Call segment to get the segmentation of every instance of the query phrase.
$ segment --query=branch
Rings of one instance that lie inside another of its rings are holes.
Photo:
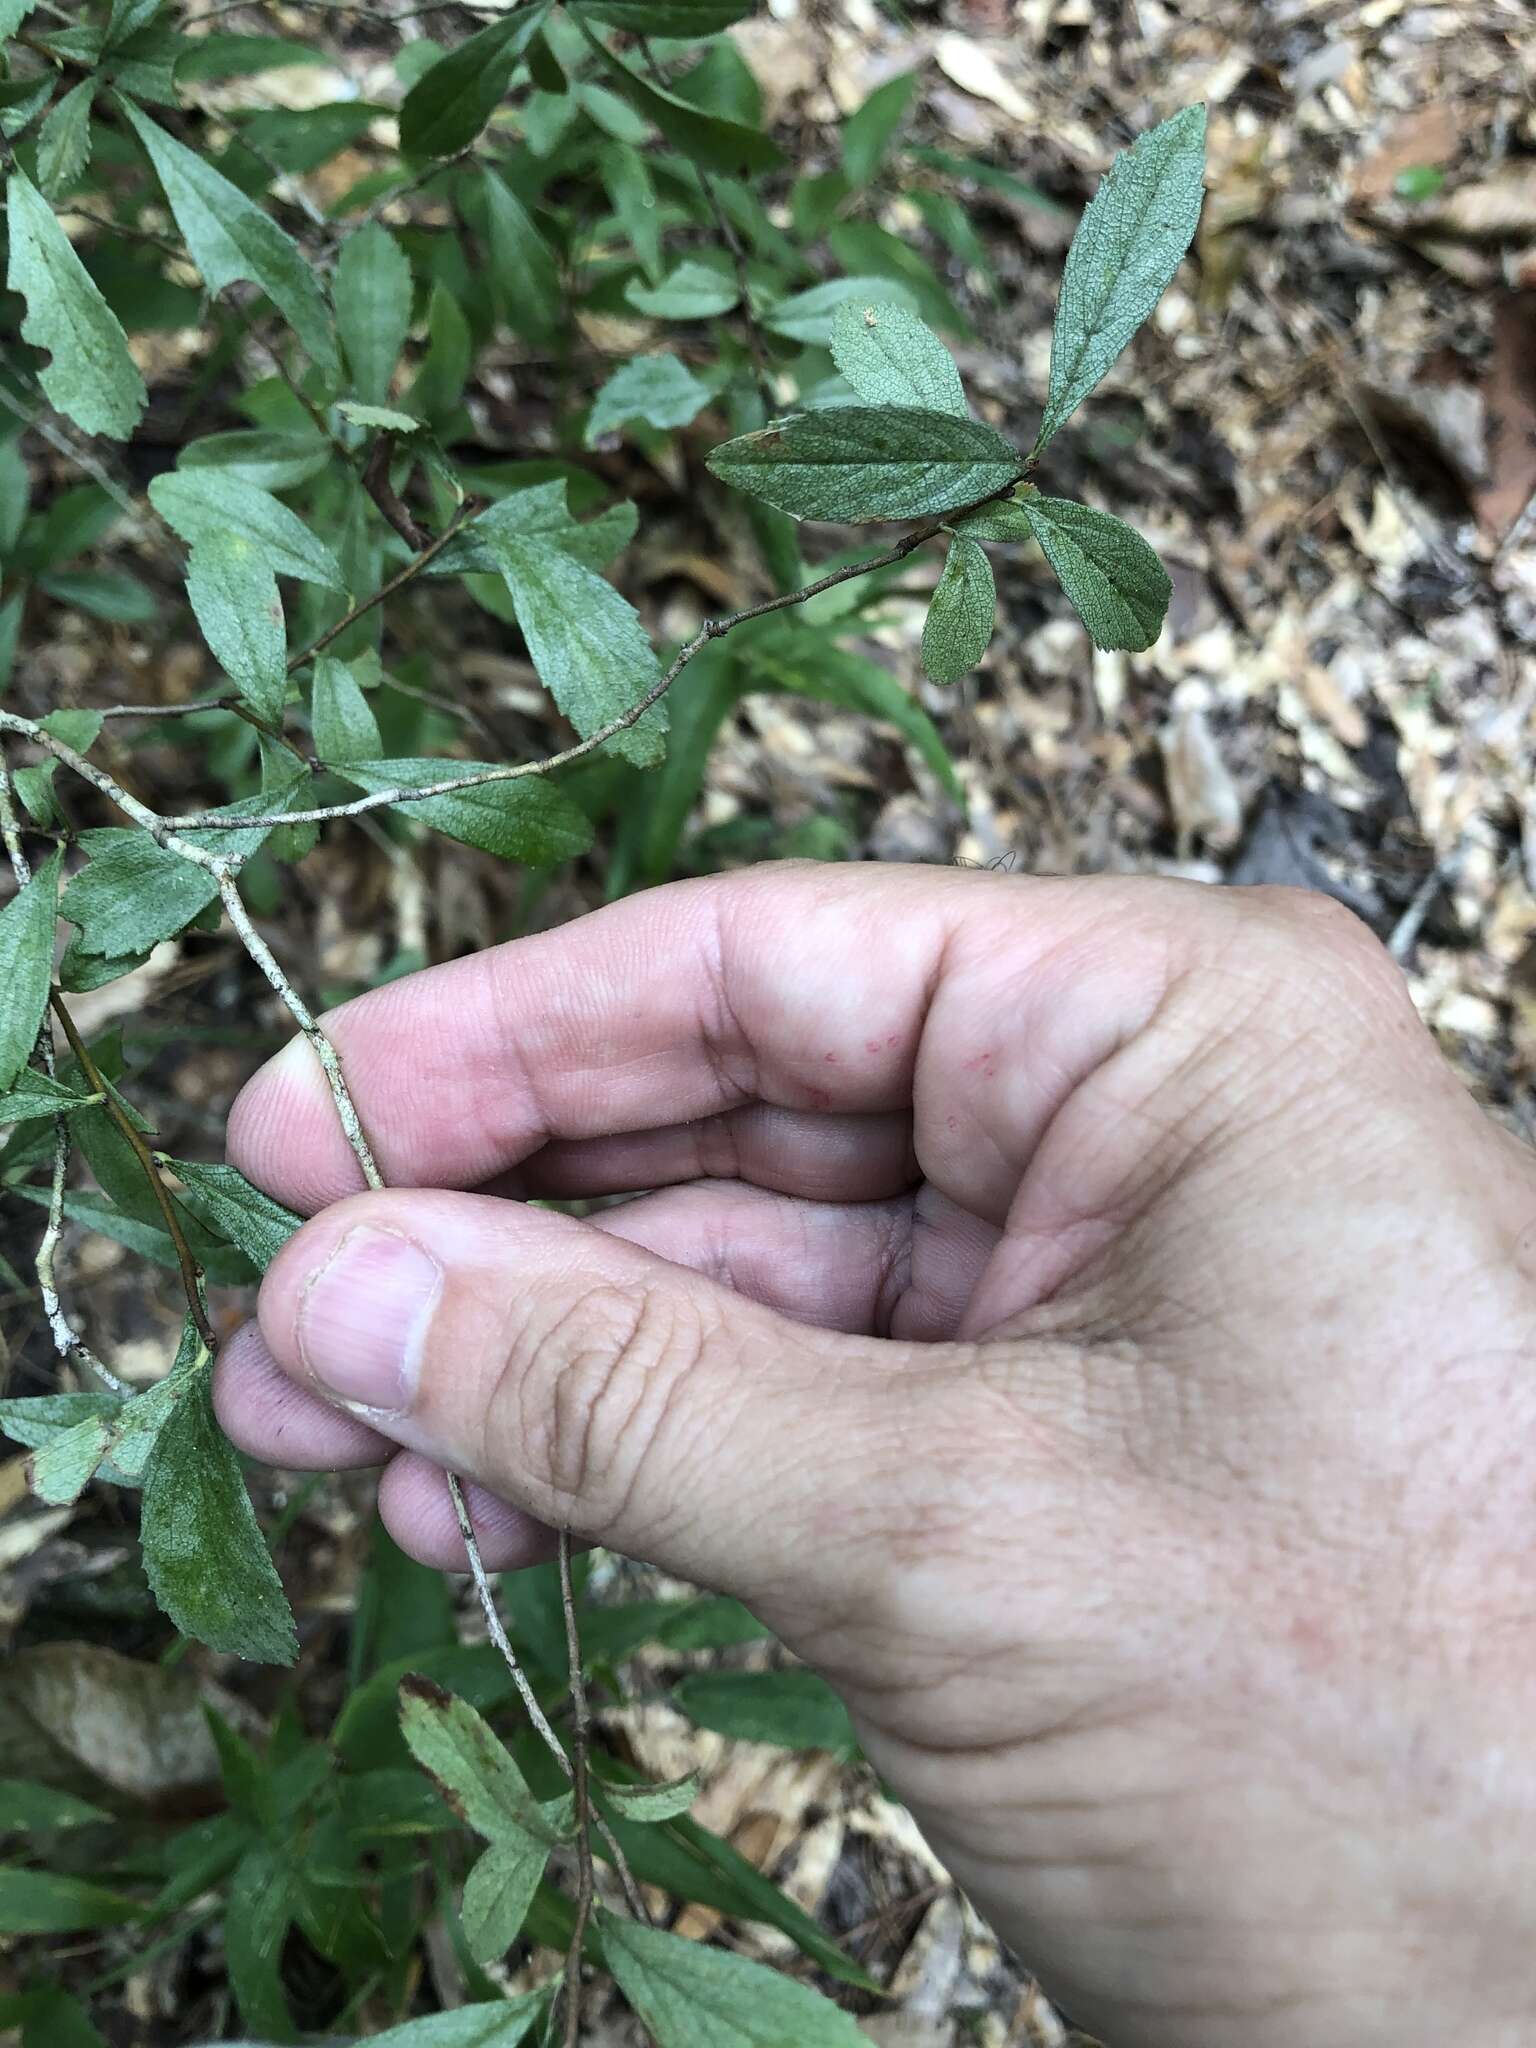
[[[843,567],[795,591],[776,595],[721,619],[708,620],[678,652],[669,667],[631,707],[585,739],[541,760],[510,764],[445,778],[424,786],[387,788],[341,804],[239,819],[240,828],[269,829],[282,824],[317,823],[363,815],[373,810],[492,784],[547,774],[580,760],[631,728],[664,696],[683,669],[708,645],[746,622],[804,602],[861,575],[899,563],[965,514],[1010,495],[1018,478],[982,499],[927,522],[878,555]],[[178,815],[159,821],[167,832],[189,833],[230,828],[228,819],[204,812]]]
[[[244,858],[237,854],[211,854],[205,849],[181,838],[170,823],[118,784],[113,777],[63,741],[48,733],[38,722],[0,707],[0,731],[11,731],[36,743],[75,772],[149,833],[155,842],[218,878],[237,872]],[[215,819],[204,813],[201,829],[241,830],[245,820]]]
[[[78,1064],[91,1087],[103,1095],[105,1110],[134,1155],[146,1179],[172,1241],[190,1316],[210,1356],[218,1351],[218,1339],[207,1314],[202,1292],[202,1274],[192,1253],[159,1166],[140,1131],[107,1086],[80,1036],[59,989],[50,990],[50,1002]]]
[[[570,1531],[566,1526],[559,1531],[558,1566],[567,1650],[569,1691],[573,1714],[572,1777],[574,1795],[578,1878],[575,1918],[566,1958],[564,1988],[565,2001],[564,2048],[578,2048],[581,2020],[581,1982],[582,1948],[592,1907],[594,1886],[590,1831],[592,1819],[588,1777],[590,1722],[572,1583]]]
[[[61,1113],[53,1117],[54,1143],[47,1221],[33,1262],[44,1312],[59,1356],[89,1366],[113,1392],[126,1393],[125,1383],[98,1359],[71,1325],[61,1303],[55,1283],[54,1262],[64,1223],[63,1201],[71,1148],[67,1117]],[[0,834],[19,890],[31,880],[31,870],[22,846],[20,822],[13,798],[8,765],[0,755]],[[45,1016],[39,1030],[36,1050],[44,1072],[52,1079],[56,1071],[55,1049]]]
[[[348,629],[354,623],[418,576],[461,530],[483,507],[485,501],[467,496],[452,520],[437,537],[420,546],[420,551],[393,576],[368,597],[355,605],[339,620],[287,661],[287,673],[294,673]],[[382,446],[389,437],[381,436],[378,445]]]

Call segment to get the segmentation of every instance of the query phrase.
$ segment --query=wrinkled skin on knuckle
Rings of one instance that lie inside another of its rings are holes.
[[[640,1280],[629,1286],[604,1279],[573,1294],[537,1326],[524,1331],[519,1356],[511,1362],[508,1397],[492,1405],[511,1420],[514,1440],[498,1450],[549,1492],[552,1518],[596,1538],[628,1517],[664,1439],[675,1433],[675,1417],[707,1339],[704,1320],[688,1297]]]

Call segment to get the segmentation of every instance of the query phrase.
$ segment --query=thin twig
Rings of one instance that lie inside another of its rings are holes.
[[[558,1567],[567,1650],[569,1691],[572,1708],[572,1740],[571,1753],[578,1876],[575,1918],[565,1964],[564,2048],[577,2048],[581,2023],[581,1984],[582,1948],[592,1908],[594,1887],[590,1831],[592,1820],[588,1779],[590,1724],[572,1582],[570,1531],[563,1526],[558,1537]]]
[[[474,154],[479,137],[449,156],[428,166],[405,183],[381,195],[369,207],[356,224],[357,230],[379,221],[389,207],[415,193],[445,173],[456,168]]]
[[[53,1117],[54,1146],[46,1226],[33,1261],[46,1321],[60,1357],[89,1367],[115,1392],[126,1392],[126,1384],[98,1359],[69,1321],[58,1294],[55,1278],[55,1260],[64,1225],[64,1198],[71,1148],[67,1117],[61,1113]],[[8,764],[0,754],[0,832],[18,889],[27,886],[32,872],[22,845],[20,822],[13,797]],[[35,1047],[43,1070],[51,1080],[57,1071],[53,1042],[45,1012]]]
[[[243,859],[239,854],[211,854],[204,848],[181,838],[168,822],[125,789],[113,777],[62,740],[44,730],[39,722],[0,707],[0,729],[31,740],[69,767],[149,833],[155,842],[218,878],[237,871]],[[244,819],[222,819],[203,824],[200,829],[244,829]]]
[[[50,991],[50,1002],[72,1051],[90,1087],[104,1095],[104,1109],[133,1154],[149,1186],[173,1245],[190,1317],[210,1355],[218,1350],[218,1338],[209,1319],[203,1297],[201,1270],[192,1253],[161,1169],[140,1131],[107,1086],[76,1027],[59,989]]]
[[[843,567],[795,591],[770,597],[724,618],[706,621],[697,634],[678,651],[671,664],[633,705],[590,736],[554,754],[535,761],[505,764],[439,780],[425,786],[387,788],[345,803],[238,820],[240,828],[267,829],[287,823],[319,823],[490,784],[544,775],[580,760],[635,725],[668,691],[679,674],[704,647],[746,622],[804,602],[855,577],[899,563],[957,519],[1011,493],[1017,478],[983,499],[929,521],[877,556]],[[229,820],[204,812],[177,815],[160,821],[164,830],[177,833],[227,829]]]
[[[467,498],[454,517],[438,536],[429,542],[391,578],[370,595],[353,606],[348,613],[287,661],[287,672],[291,675],[329,645],[359,619],[393,595],[420,574],[460,531],[483,507],[483,500]]]

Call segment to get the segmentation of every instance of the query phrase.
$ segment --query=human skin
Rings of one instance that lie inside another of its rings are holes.
[[[276,1197],[313,1216],[265,1276],[258,1319],[218,1361],[218,1413],[247,1452],[291,1468],[383,1463],[379,1509],[398,1542],[428,1563],[464,1567],[441,1470],[464,1473],[491,1565],[543,1557],[558,1526],[739,1596],[845,1696],[868,1752],[970,1895],[1070,2012],[1117,2048],[1459,2048],[1530,2040],[1536,1885],[1536,1178],[1530,1157],[1471,1103],[1421,1028],[1392,962],[1350,915],[1318,896],[1112,879],[1061,881],[886,867],[784,866],[655,890],[548,933],[382,987],[327,1020],[390,1190],[365,1194],[311,1053],[296,1041],[249,1083],[231,1114],[230,1158]],[[507,1199],[651,1190],[586,1222]]]

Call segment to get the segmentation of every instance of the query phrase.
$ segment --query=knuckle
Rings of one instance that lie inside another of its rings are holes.
[[[652,1283],[595,1282],[567,1300],[538,1328],[528,1366],[517,1374],[515,1400],[508,1404],[517,1421],[520,1457],[554,1496],[558,1514],[584,1533],[594,1533],[625,1520],[662,1439],[673,1431],[684,1389],[705,1348],[702,1318],[686,1297]]]

